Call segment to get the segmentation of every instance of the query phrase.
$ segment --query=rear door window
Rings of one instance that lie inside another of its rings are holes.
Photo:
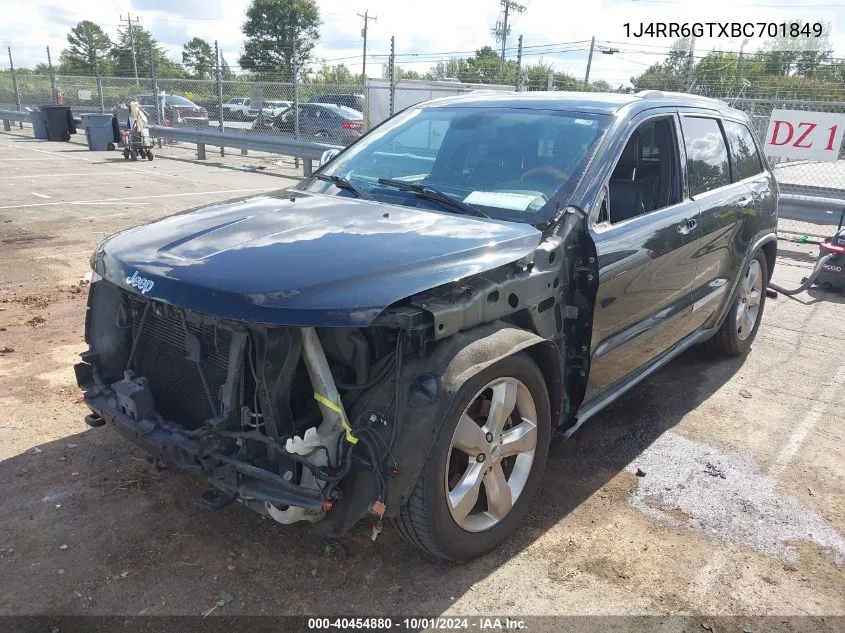
[[[730,149],[734,182],[755,176],[763,172],[763,164],[750,130],[743,124],[731,121],[722,121]]]
[[[727,145],[718,120],[713,118],[684,116],[682,122],[687,158],[687,172],[690,196],[692,196],[730,184],[731,179]]]

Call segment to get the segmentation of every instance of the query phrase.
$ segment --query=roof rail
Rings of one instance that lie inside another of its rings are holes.
[[[639,97],[645,99],[658,99],[666,97],[663,91],[657,90],[643,90],[635,94]]]

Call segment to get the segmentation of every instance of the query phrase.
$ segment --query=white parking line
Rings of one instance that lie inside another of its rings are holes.
[[[793,427],[788,440],[776,457],[770,469],[771,475],[778,475],[789,465],[800,449],[809,434],[818,423],[828,407],[835,408],[836,404],[835,400],[842,392],[845,381],[845,364],[842,364],[831,381],[818,395],[812,406],[801,421]]]
[[[55,152],[28,147],[20,145],[8,145],[8,149],[21,149],[64,158],[84,161],[90,163],[89,159],[64,152]]]
[[[116,175],[123,176],[118,172],[115,171],[111,172],[99,172],[77,173],[51,173],[46,175],[51,179],[55,178],[68,177],[102,176]],[[33,179],[42,177],[42,174],[36,174],[34,175],[24,175],[4,176],[0,176],[0,180],[4,180],[25,179],[29,178]]]
[[[90,204],[95,205],[108,203],[110,204],[157,198],[164,198],[194,196],[225,194],[248,193],[258,193],[277,190],[278,186],[271,188],[258,188],[192,192],[138,196],[121,198],[109,198],[94,200],[70,201],[61,201],[44,203],[26,204],[0,206],[0,210],[65,205],[83,205]]]

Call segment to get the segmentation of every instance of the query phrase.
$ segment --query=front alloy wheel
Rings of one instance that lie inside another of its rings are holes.
[[[414,488],[395,522],[404,539],[431,554],[448,559],[467,560],[492,550],[517,529],[542,475],[548,451],[551,421],[549,398],[544,378],[538,367],[526,353],[521,353],[499,360],[466,381],[456,393],[444,415],[436,438]]]
[[[506,517],[524,489],[533,464],[537,442],[537,415],[535,403],[528,389],[516,378],[500,378],[489,384],[479,392],[460,417],[450,445],[445,480],[447,501],[452,517],[461,528],[470,532],[481,532],[494,526]]]

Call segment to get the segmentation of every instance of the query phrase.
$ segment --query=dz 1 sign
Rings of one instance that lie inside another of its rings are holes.
[[[845,114],[820,112],[781,110],[774,110],[771,115],[764,145],[764,151],[767,156],[795,159],[804,159],[826,161],[836,161],[839,157],[845,125]]]

